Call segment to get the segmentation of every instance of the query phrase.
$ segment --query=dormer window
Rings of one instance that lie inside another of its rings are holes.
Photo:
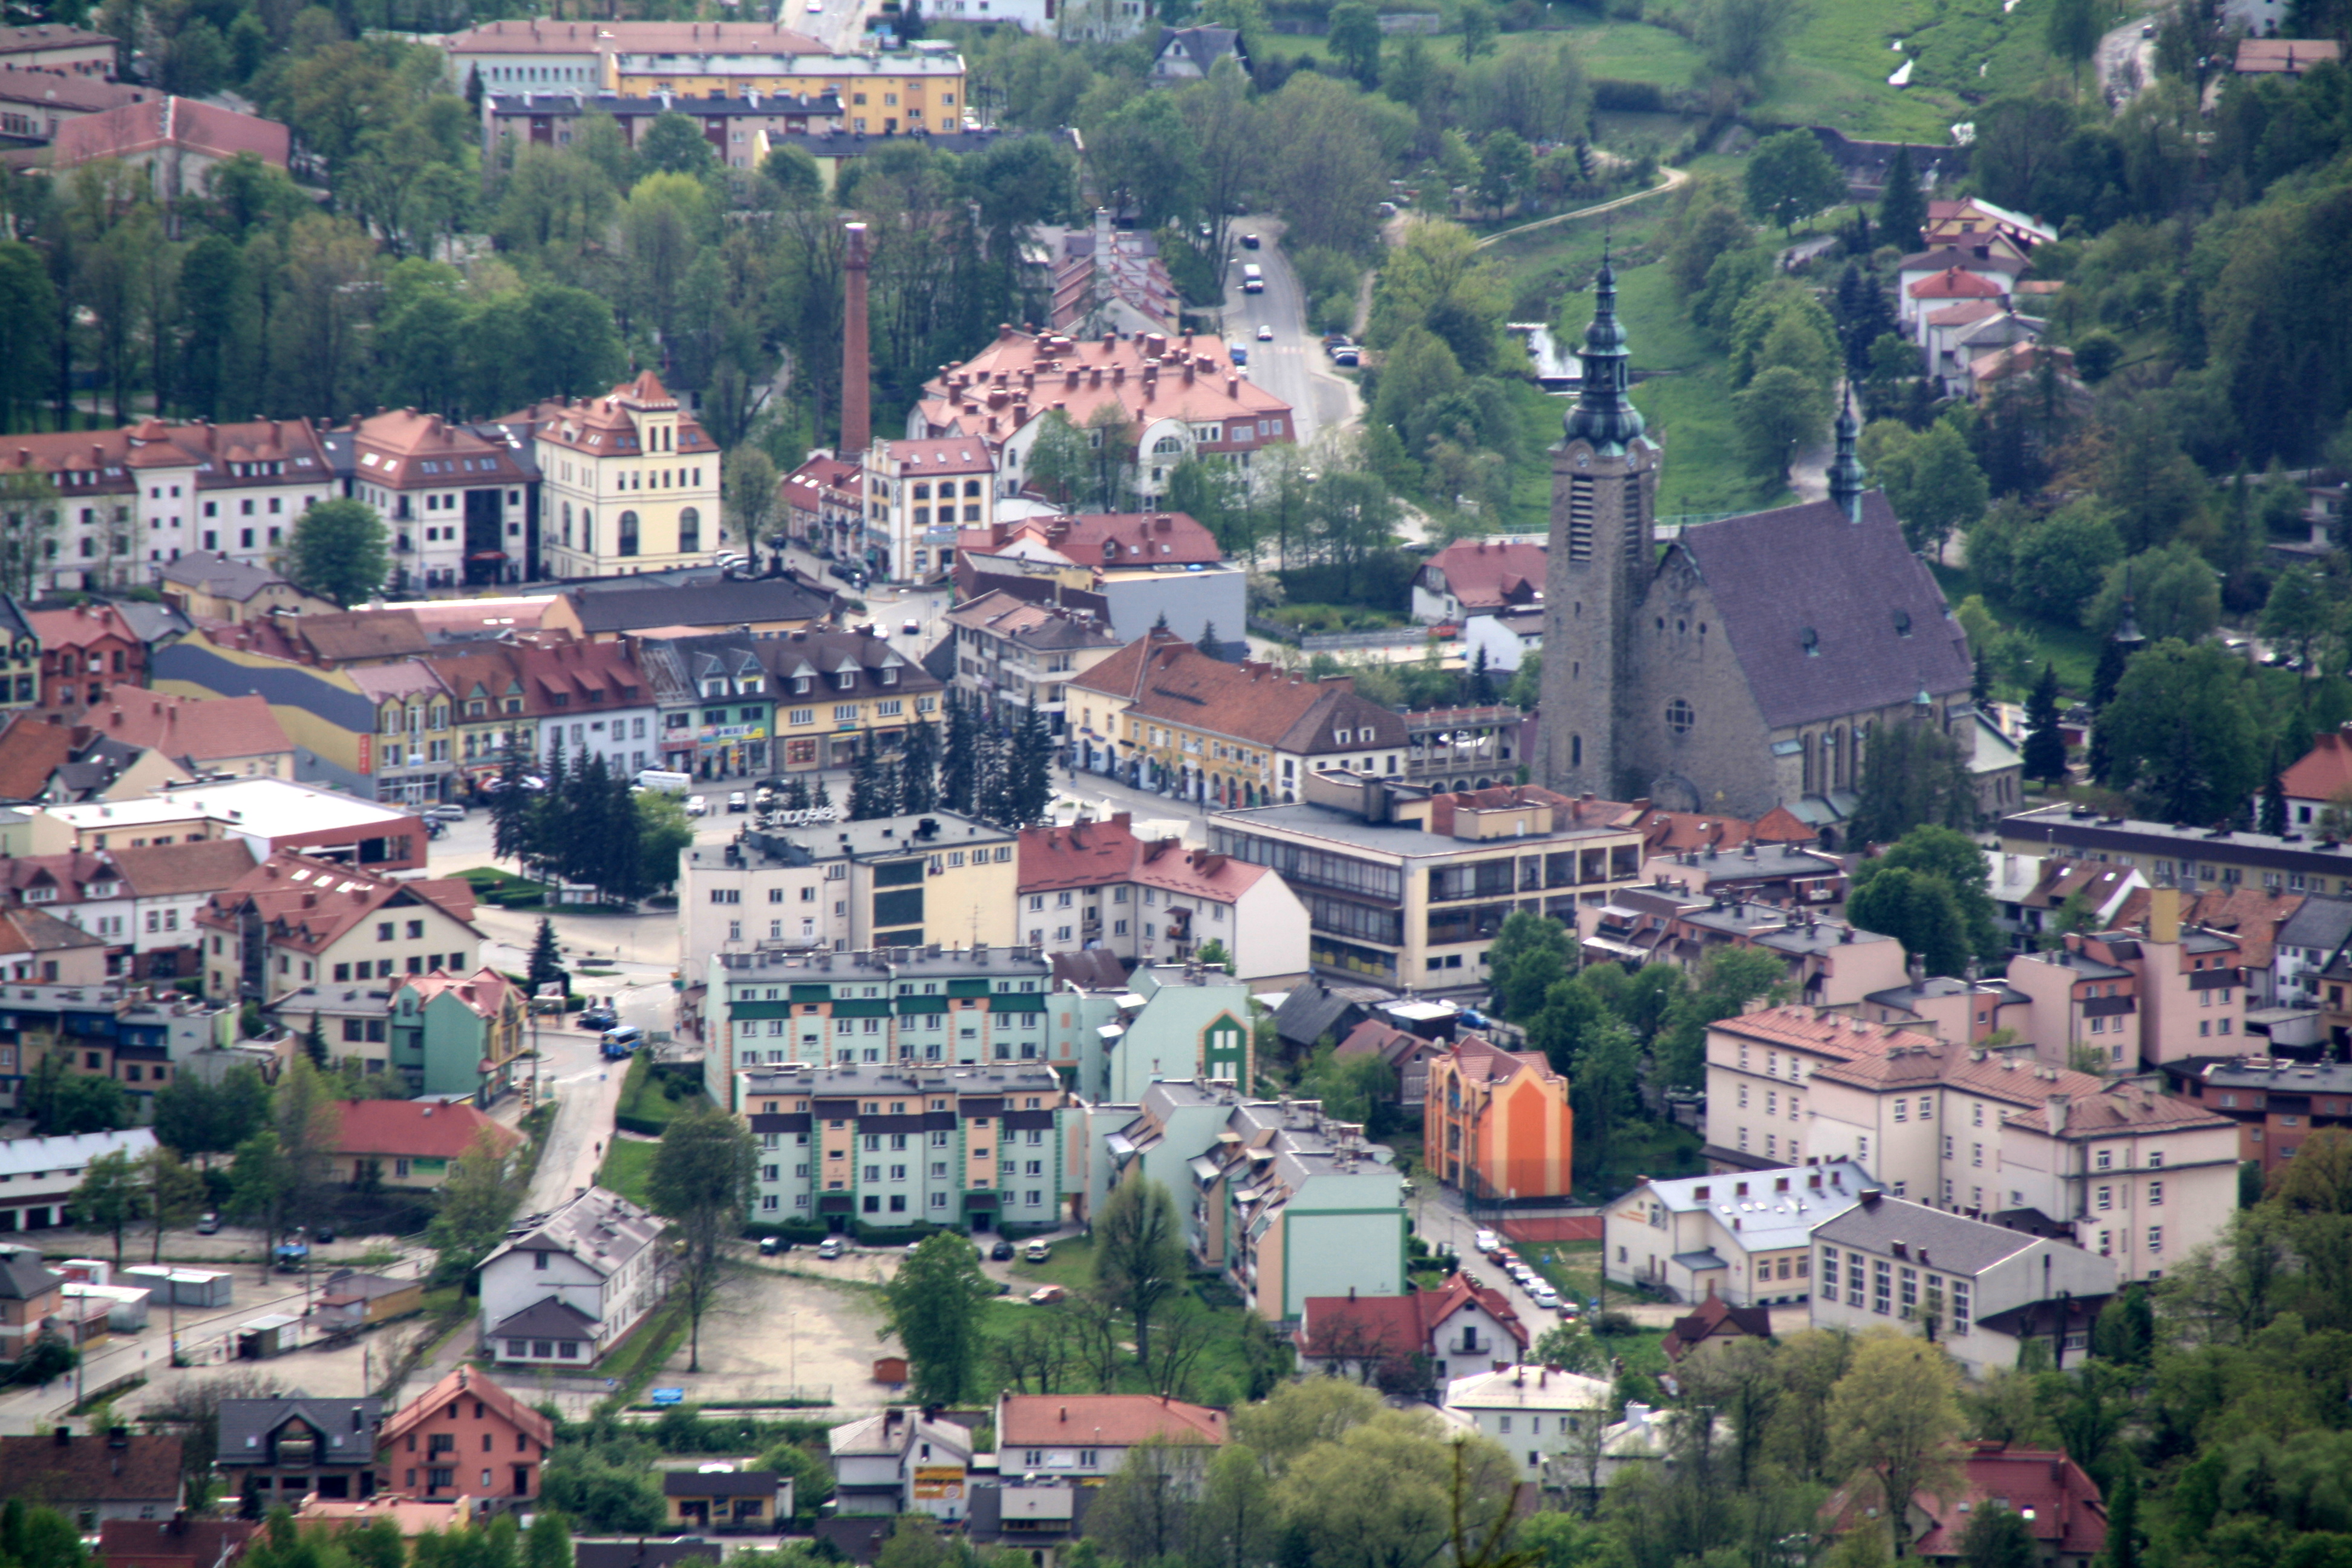
[[[726,681],[722,679],[714,679],[702,682],[702,695],[706,698],[722,698],[728,695]]]
[[[895,686],[898,672],[895,667],[885,667],[878,673],[879,683],[886,686]]]
[[[1353,731],[1342,729],[1334,731],[1333,735],[1335,743],[1341,746],[1350,745]]]
[[[811,679],[806,676],[799,676],[793,679],[792,689],[795,695],[806,695],[811,689]]]
[[[110,882],[97,882],[89,885],[86,891],[88,897],[95,899],[108,899],[116,896],[117,885]]]
[[[758,695],[763,691],[763,681],[759,677],[749,677],[739,682],[740,695]]]
[[[55,901],[58,896],[58,890],[53,887],[33,887],[26,889],[23,895],[24,900],[27,903],[43,903]]]
[[[856,680],[856,674],[854,670],[845,669],[838,673],[836,679],[837,689],[844,692],[853,690]]]

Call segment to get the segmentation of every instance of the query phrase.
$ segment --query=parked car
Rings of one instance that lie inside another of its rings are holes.
[[[1559,1301],[1557,1310],[1563,1320],[1574,1320],[1580,1316],[1581,1309],[1580,1303],[1571,1298],[1564,1298]]]
[[[913,617],[908,617],[902,622],[901,634],[908,637],[920,637],[922,629],[920,619]]]
[[[749,812],[749,797],[744,791],[735,791],[729,794],[726,808],[730,814],[738,814]]]
[[[868,579],[867,574],[863,569],[854,564],[837,562],[828,566],[826,574],[852,586],[861,589],[867,585]]]
[[[583,1008],[575,1019],[576,1026],[600,1031],[609,1031],[617,1026],[617,1013],[609,1006],[599,1004]]]
[[[817,1251],[820,1258],[834,1259],[841,1257],[845,1247],[845,1244],[840,1237],[829,1237],[820,1243]]]
[[[697,795],[688,796],[683,809],[689,817],[700,817],[708,814],[709,806],[708,798],[702,795]]]
[[[1241,243],[1244,248],[1252,250],[1261,249],[1261,237],[1255,233],[1244,233],[1241,237]]]
[[[1231,362],[1235,368],[1245,370],[1248,365],[1248,351],[1241,342],[1229,343],[1229,355]]]
[[[1556,1311],[1560,1303],[1560,1299],[1556,1289],[1547,1283],[1538,1283],[1531,1288],[1531,1293],[1537,1306],[1541,1310]]]
[[[1001,1262],[1011,1261],[1015,1256],[1015,1249],[1011,1241],[1000,1237],[989,1250],[990,1260]]]
[[[1360,357],[1358,348],[1351,344],[1336,347],[1330,354],[1336,366],[1355,367],[1360,364]]]
[[[459,822],[467,820],[469,815],[467,807],[461,804],[450,803],[431,805],[425,808],[419,815],[428,820],[449,822]]]
[[[218,1234],[221,1228],[221,1221],[219,1215],[213,1212],[206,1212],[200,1215],[195,1226],[196,1235],[210,1236]]]
[[[1501,1246],[1500,1238],[1496,1231],[1481,1228],[1475,1234],[1474,1246],[1480,1254],[1491,1257]]]
[[[1274,340],[1275,334],[1274,330],[1271,324],[1261,324],[1258,328],[1256,333],[1256,340],[1262,342],[1270,342]]]
[[[1041,1238],[1028,1242],[1023,1251],[1024,1260],[1034,1265],[1048,1261],[1051,1256],[1050,1244]]]
[[[1067,1293],[1063,1286],[1048,1284],[1038,1288],[1031,1292],[1027,1298],[1030,1304],[1036,1305],[1052,1304],[1063,1300]]]
[[[793,1245],[790,1240],[778,1236],[769,1236],[760,1238],[759,1250],[761,1256],[772,1257],[790,1251]]]

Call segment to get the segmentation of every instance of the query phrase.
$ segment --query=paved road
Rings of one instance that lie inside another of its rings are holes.
[[[2095,56],[2100,84],[2118,110],[2155,79],[2155,40],[2141,37],[2147,16],[2134,16],[2130,20],[2102,36]]]
[[[1551,216],[1493,234],[1477,241],[1475,248],[1485,248],[1510,237],[1559,224],[1603,214],[1644,199],[1652,195],[1676,188],[1690,178],[1687,171],[1669,166],[1663,170],[1660,184],[1586,207]]]
[[[1559,1320],[1557,1313],[1537,1307],[1532,1296],[1500,1269],[1478,1255],[1475,1244],[1477,1230],[1492,1221],[1469,1215],[1458,1192],[1434,1185],[1424,1174],[1417,1178],[1414,1197],[1411,1200],[1417,1233],[1433,1247],[1449,1241],[1454,1244],[1469,1273],[1481,1283],[1501,1290],[1536,1339]],[[1645,1326],[1665,1326],[1683,1314],[1682,1309],[1664,1303],[1637,1300],[1629,1295],[1610,1297],[1611,1310],[1625,1311]]]
[[[1287,402],[1294,410],[1298,445],[1307,447],[1319,431],[1352,424],[1361,413],[1356,384],[1331,367],[1307,319],[1307,303],[1297,275],[1277,243],[1283,227],[1271,216],[1247,216],[1234,219],[1235,259],[1227,273],[1227,296],[1223,319],[1228,340],[1248,352],[1247,374],[1253,382]],[[1255,295],[1244,293],[1242,265],[1258,263],[1264,275],[1265,291]],[[1238,248],[1240,234],[1261,235],[1263,247],[1255,251]],[[1260,326],[1271,326],[1276,336],[1269,342],[1256,340]]]

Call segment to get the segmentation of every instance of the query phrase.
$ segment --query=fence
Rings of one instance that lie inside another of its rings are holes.
[[[1528,1244],[1596,1241],[1603,1238],[1605,1220],[1601,1215],[1555,1215],[1551,1216],[1520,1216],[1504,1219],[1499,1228],[1511,1240]]]

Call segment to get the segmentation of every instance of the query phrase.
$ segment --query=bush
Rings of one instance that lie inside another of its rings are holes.
[[[1589,1321],[1590,1331],[1597,1336],[1605,1338],[1628,1336],[1640,1332],[1640,1325],[1629,1313],[1612,1310],[1600,1312]]]
[[[1597,110],[1628,112],[1663,112],[1666,107],[1664,90],[1657,84],[1597,77],[1591,82],[1593,106]]]

